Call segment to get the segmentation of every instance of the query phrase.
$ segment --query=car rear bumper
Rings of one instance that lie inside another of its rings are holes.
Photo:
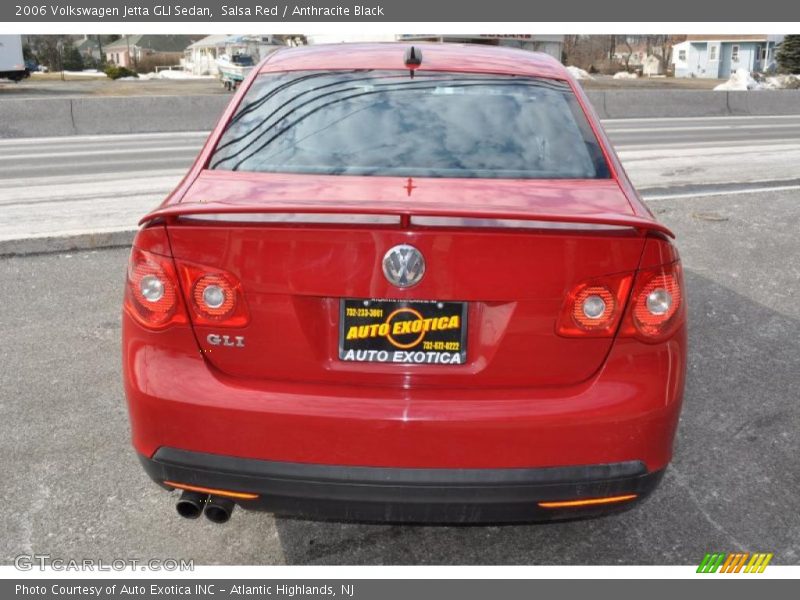
[[[404,388],[238,379],[218,372],[201,357],[190,329],[175,328],[167,333],[147,333],[123,315],[124,384],[131,417],[133,442],[149,473],[157,482],[172,481],[212,488],[242,490],[260,494],[260,499],[243,505],[285,513],[367,520],[454,521],[515,521],[559,518],[558,511],[540,509],[536,502],[635,493],[642,497],[654,487],[670,460],[682,399],[685,368],[685,329],[664,343],[649,345],[630,339],[618,339],[601,369],[590,379],[571,386],[529,389],[437,388]],[[624,504],[571,509],[566,517],[589,516],[630,505]]]
[[[518,522],[590,517],[626,509],[647,496],[659,484],[663,471],[647,472],[645,465],[637,461],[575,467],[498,469],[419,469],[336,466],[246,459],[161,447],[152,458],[139,457],[151,479],[168,488],[170,482],[259,495],[256,499],[236,500],[242,508],[264,510],[283,515],[363,521],[464,523],[474,522]],[[629,500],[564,507],[542,506],[538,503],[632,496]]]

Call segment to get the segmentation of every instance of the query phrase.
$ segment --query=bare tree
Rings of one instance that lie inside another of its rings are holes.
[[[631,37],[627,35],[621,35],[617,37],[617,45],[622,44],[626,47],[626,52],[622,53],[625,69],[626,71],[630,71],[630,62],[633,52],[633,47],[631,43]]]
[[[616,50],[617,36],[615,35],[607,35],[606,38],[607,48],[607,52],[606,56],[609,61],[613,61],[615,57]]]
[[[576,50],[578,49],[582,35],[564,35],[564,39],[562,49],[562,61],[566,64],[573,64],[575,61]]]
[[[686,40],[686,35],[657,34],[645,36],[648,49],[648,54],[654,54],[659,60],[663,69],[666,71],[671,62],[672,54],[672,47],[676,44]]]

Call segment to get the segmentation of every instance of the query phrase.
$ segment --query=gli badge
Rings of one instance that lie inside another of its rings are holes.
[[[233,336],[210,333],[206,338],[208,343],[213,346],[233,347],[242,348],[245,346],[245,340],[244,336]]]
[[[396,287],[405,288],[415,285],[421,280],[425,272],[425,263],[423,255],[415,247],[405,244],[401,244],[393,247],[387,251],[383,258],[382,264],[383,272],[387,280]]]

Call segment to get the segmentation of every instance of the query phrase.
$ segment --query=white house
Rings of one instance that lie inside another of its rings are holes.
[[[645,57],[642,62],[642,76],[648,77],[662,75],[663,71],[662,63],[659,57],[651,54]]]
[[[216,59],[223,55],[246,54],[251,55],[256,62],[286,44],[282,36],[264,35],[224,35],[209,35],[188,46],[181,61],[184,69],[195,75],[216,75],[218,71]]]
[[[674,45],[672,61],[676,77],[693,77],[718,79],[725,79],[738,69],[744,69],[750,72],[762,72],[768,70],[775,62],[775,48],[783,39],[784,35],[772,35],[754,34],[752,35],[689,35],[686,41]]]

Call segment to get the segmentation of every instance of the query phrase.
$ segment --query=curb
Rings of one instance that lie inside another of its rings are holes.
[[[26,238],[0,240],[0,257],[5,257],[73,251],[91,250],[130,246],[137,231],[136,229],[120,231],[87,233],[70,235]]]

